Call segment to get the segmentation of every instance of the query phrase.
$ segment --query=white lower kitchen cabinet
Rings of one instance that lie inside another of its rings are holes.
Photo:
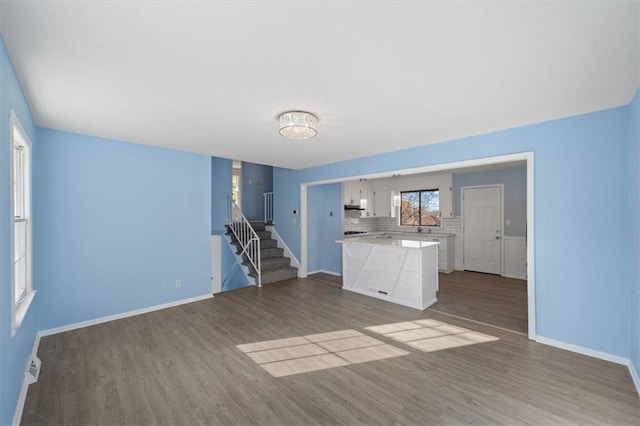
[[[425,239],[429,241],[438,242],[440,243],[438,250],[438,268],[440,272],[449,273],[453,272],[455,268],[455,235],[437,236],[429,236],[427,235]]]

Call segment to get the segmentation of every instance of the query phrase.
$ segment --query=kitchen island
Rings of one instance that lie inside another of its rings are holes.
[[[423,310],[437,302],[436,293],[438,289],[438,242],[424,241],[410,236],[386,235],[381,235],[346,238],[337,242],[342,243],[343,275],[343,289],[414,308]]]

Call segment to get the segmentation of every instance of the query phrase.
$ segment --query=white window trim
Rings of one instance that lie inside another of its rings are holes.
[[[416,192],[437,191],[440,195],[440,187],[430,189],[408,190],[402,190],[398,192],[400,199],[400,204],[398,207],[398,218],[397,225],[405,229],[416,229],[416,227],[424,228],[428,228],[429,232],[434,232],[442,231],[444,227],[443,222],[442,210],[438,210],[440,213],[440,225],[408,225],[402,224],[402,200],[401,202],[402,193],[407,192]]]
[[[10,199],[10,210],[11,214],[12,232],[16,231],[15,230],[13,176],[13,167],[14,161],[13,157],[15,140],[19,136],[27,146],[29,151],[27,177],[26,175],[25,184],[29,189],[29,197],[25,202],[25,211],[24,213],[27,225],[27,244],[26,255],[27,261],[26,284],[26,289],[24,297],[19,303],[15,304],[14,261],[14,253],[15,237],[12,238],[11,257],[12,272],[11,279],[11,307],[12,315],[11,319],[12,337],[14,336],[22,324],[31,305],[34,299],[36,291],[33,290],[32,279],[33,242],[32,231],[32,144],[28,136],[14,111],[10,111],[10,140],[11,144],[10,155],[10,174],[11,178]],[[20,134],[15,134],[16,128]]]

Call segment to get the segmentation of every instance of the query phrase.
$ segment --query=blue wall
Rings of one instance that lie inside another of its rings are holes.
[[[308,205],[310,206],[308,214],[308,240],[317,242],[309,245],[308,252],[308,263],[307,267],[309,272],[318,271],[327,271],[342,275],[341,246],[334,241],[341,239],[341,231],[342,227],[341,216],[343,207],[340,183],[312,186],[308,187]]]
[[[10,138],[10,111],[13,109],[32,143],[32,155],[37,152],[36,130],[30,112],[3,42],[0,39],[0,189],[0,260],[0,335],[0,425],[11,424],[23,379],[27,360],[32,351],[36,330],[36,305],[43,302],[41,294],[37,294],[27,315],[15,336],[11,337],[11,307],[13,302],[11,295],[13,247],[13,210],[10,198],[11,183],[9,158],[11,149]],[[38,207],[37,200],[34,200],[33,210]],[[34,282],[34,289],[39,290],[38,284]]]
[[[631,322],[630,358],[634,365],[636,372],[640,373],[640,170],[640,92],[637,92],[629,108],[630,119],[629,134],[629,195],[630,221],[629,237],[631,238],[631,247],[629,251],[629,264],[631,268]]]
[[[264,220],[264,204],[263,193],[268,192],[272,192],[273,188],[273,167],[264,165],[246,162],[242,162],[242,176],[241,203],[243,213],[248,220]]]
[[[39,148],[34,159],[34,197],[37,201],[34,234],[38,236],[34,246],[37,262],[34,277],[38,285],[38,295],[45,303],[38,304],[39,329],[47,329],[211,293],[210,227],[211,207],[211,158],[201,155],[151,147],[44,129],[38,129]],[[183,287],[177,289],[175,283],[180,278]]]
[[[211,234],[221,234],[226,232],[225,226],[229,215],[229,201],[232,191],[232,160],[215,157],[211,157]]]
[[[278,233],[298,260],[300,262],[300,190],[299,186],[300,180],[300,173],[294,170],[274,167],[273,185],[274,187],[274,220],[276,227]]]
[[[535,151],[535,216],[537,333],[545,337],[625,357],[629,356],[631,308],[629,298],[631,291],[629,266],[629,246],[625,227],[613,227],[593,238],[593,215],[586,214],[587,200],[594,200],[594,194],[600,194],[605,199],[602,210],[609,213],[617,223],[629,223],[627,170],[628,108],[624,107],[430,145],[295,171],[274,169],[274,194],[282,208],[275,209],[275,218],[280,233],[296,256],[300,256],[300,229],[291,225],[290,208],[300,208],[299,183],[337,178],[530,151]]]
[[[526,233],[526,167],[474,173],[454,174],[453,177],[454,215],[461,216],[461,187],[466,186],[498,184],[504,184],[504,218],[511,221],[510,225],[504,227],[504,234],[507,236],[519,236],[524,237]]]

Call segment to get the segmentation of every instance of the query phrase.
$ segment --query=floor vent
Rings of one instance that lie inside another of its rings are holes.
[[[34,355],[29,359],[25,373],[25,379],[28,385],[37,382],[40,373],[41,361],[38,357]]]

